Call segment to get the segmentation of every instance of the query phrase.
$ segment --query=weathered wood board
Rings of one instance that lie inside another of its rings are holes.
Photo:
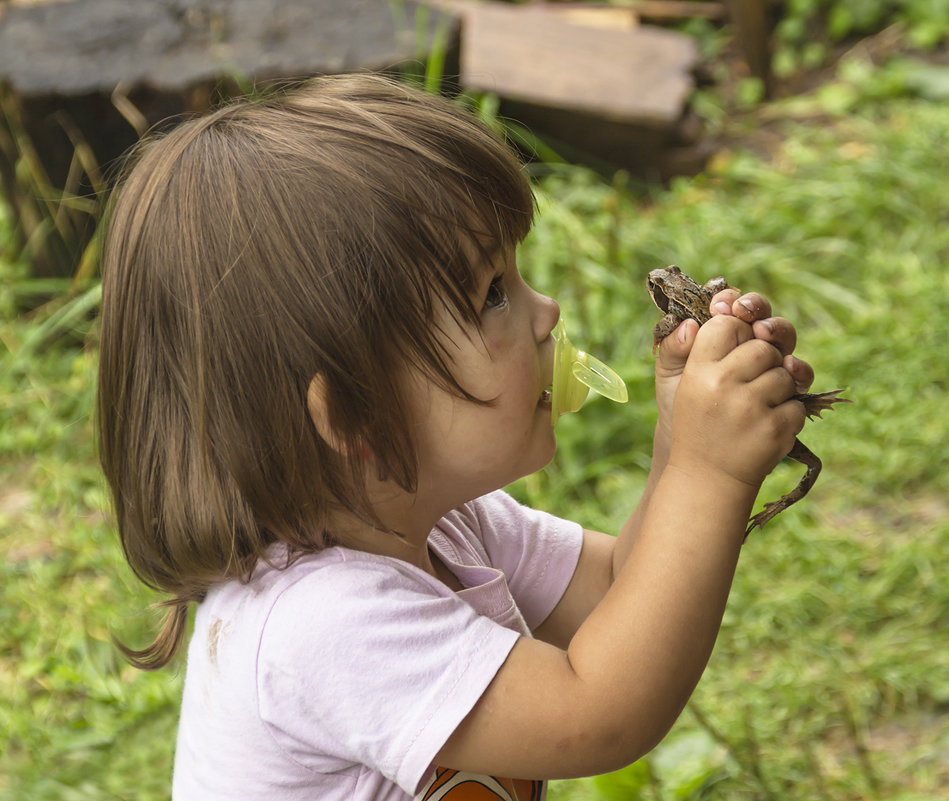
[[[505,98],[550,107],[592,113],[611,120],[667,127],[676,124],[695,86],[692,71],[698,63],[697,47],[691,37],[654,26],[611,27],[579,24],[573,18],[541,4],[514,7],[498,3],[470,3],[462,10],[461,83],[468,88],[494,92]]]
[[[415,55],[415,44],[411,34],[417,2],[406,2],[402,15],[409,21],[410,31],[401,30],[388,0],[121,0],[60,0],[10,6],[0,18],[0,78],[24,95],[48,92],[70,95],[111,90],[118,83],[173,90],[222,75],[238,75],[254,79],[279,78],[389,67]]]

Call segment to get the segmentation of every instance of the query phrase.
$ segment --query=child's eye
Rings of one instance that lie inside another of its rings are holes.
[[[506,305],[508,301],[508,297],[503,285],[503,276],[497,276],[492,281],[488,288],[483,307],[483,311],[500,308]]]

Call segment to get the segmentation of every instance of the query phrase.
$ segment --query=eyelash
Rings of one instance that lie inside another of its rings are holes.
[[[507,305],[508,297],[506,292],[503,287],[503,275],[499,275],[494,278],[489,286],[485,299],[483,307],[483,311],[488,311],[493,309],[502,308]],[[500,299],[494,300],[493,295],[499,295]]]

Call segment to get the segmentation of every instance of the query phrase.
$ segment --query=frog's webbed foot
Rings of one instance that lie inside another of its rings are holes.
[[[708,292],[710,296],[717,294],[719,292],[729,288],[729,286],[725,278],[721,276],[718,276],[707,281],[703,288]]]
[[[790,504],[785,503],[787,495],[778,501],[766,503],[762,511],[755,515],[751,518],[745,532],[745,540],[756,527],[762,527]]]
[[[795,443],[787,458],[792,459],[806,465],[807,469],[804,476],[796,487],[777,501],[767,503],[762,511],[751,518],[745,533],[745,539],[755,527],[761,527],[778,514],[805,496],[814,484],[819,476],[822,466],[821,460],[802,443],[799,439],[795,439]]]
[[[814,394],[812,393],[804,393],[795,395],[792,399],[800,401],[804,404],[806,416],[811,419],[821,417],[822,412],[833,408],[834,403],[853,403],[849,399],[837,397],[844,389],[840,389],[832,391]]]
[[[654,338],[653,353],[655,354],[658,350],[659,346],[664,339],[676,329],[681,321],[674,315],[670,313],[665,315],[656,325],[654,329]]]

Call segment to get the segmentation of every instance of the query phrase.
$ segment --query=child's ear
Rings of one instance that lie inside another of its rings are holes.
[[[349,456],[349,446],[344,438],[331,426],[328,403],[328,390],[325,377],[322,373],[318,373],[311,379],[307,394],[307,407],[310,418],[319,436],[338,453],[345,457]],[[365,461],[372,453],[367,445],[359,444],[357,457]]]
[[[344,440],[340,438],[332,427],[329,420],[328,397],[328,391],[325,378],[322,373],[318,373],[311,379],[307,394],[307,407],[310,418],[320,437],[339,453],[345,456],[347,451]]]

